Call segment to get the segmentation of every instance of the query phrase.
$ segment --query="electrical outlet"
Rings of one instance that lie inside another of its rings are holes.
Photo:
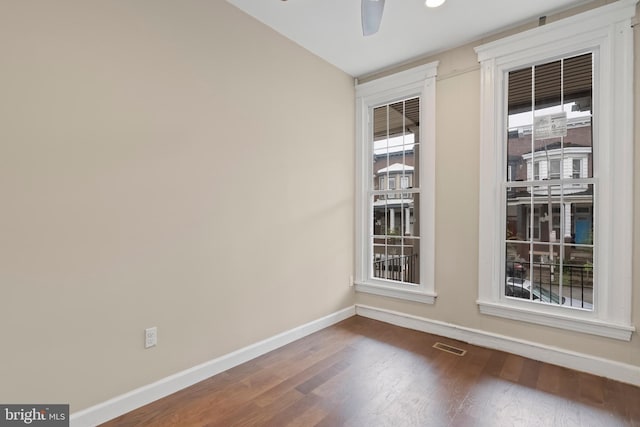
[[[145,348],[149,348],[157,345],[157,327],[152,327],[150,328],[146,328],[145,331]]]
[[[350,275],[349,280],[349,286],[352,287],[354,286],[354,279],[353,275]]]

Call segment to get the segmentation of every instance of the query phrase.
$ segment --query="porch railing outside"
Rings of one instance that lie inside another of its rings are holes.
[[[396,256],[391,255],[385,258],[381,257],[373,262],[374,277],[410,283],[417,283],[417,272],[418,254],[410,254],[412,255]]]
[[[534,286],[538,286],[542,289],[557,293],[560,288],[560,283],[561,277],[559,264],[536,262],[533,263],[517,261],[508,261],[506,267],[507,277],[514,277],[528,280],[533,282]],[[584,264],[580,265],[572,264],[563,264],[562,269],[562,294],[581,304],[584,309],[586,304],[592,304],[593,300],[593,269],[591,264]]]

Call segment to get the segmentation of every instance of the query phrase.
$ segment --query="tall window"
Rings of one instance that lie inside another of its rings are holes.
[[[373,108],[372,137],[370,150],[373,156],[372,183],[380,176],[387,177],[389,184],[387,189],[370,189],[369,196],[374,225],[373,234],[369,236],[372,242],[372,257],[373,277],[390,281],[416,284],[420,283],[419,252],[420,245],[419,208],[419,200],[420,188],[417,180],[414,189],[408,190],[408,176],[419,169],[419,157],[420,138],[419,134],[420,98],[414,97]],[[404,184],[402,192],[396,188],[396,177]]]
[[[481,134],[478,302],[481,313],[624,340],[629,340],[635,328],[631,323],[631,257],[633,150],[633,43],[631,19],[635,13],[635,0],[623,0],[475,48],[481,63]]]
[[[593,92],[593,51],[517,69],[506,73],[507,113],[506,145],[507,159],[521,159],[516,168],[525,169],[527,162],[534,162],[534,177],[505,177],[505,208],[510,214],[505,227],[505,255],[504,294],[510,297],[523,298],[533,302],[587,310],[593,310],[594,274],[598,267],[594,262],[593,218],[595,181],[592,166],[589,176],[582,178],[573,174],[575,148],[587,154],[587,163],[593,164],[592,118]],[[574,206],[579,206],[588,213],[583,216],[577,215]],[[540,164],[547,164],[548,174],[540,175]],[[563,167],[567,167],[567,173],[562,172]]]
[[[356,290],[392,297],[428,303],[433,303],[435,298],[433,275],[435,155],[435,78],[437,64],[433,63],[357,86],[357,183]]]

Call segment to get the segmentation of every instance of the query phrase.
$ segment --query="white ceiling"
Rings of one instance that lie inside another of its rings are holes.
[[[362,0],[226,0],[230,3],[322,58],[356,78],[415,58],[422,57],[464,44],[504,29],[581,4],[587,3],[592,0],[448,0],[443,6],[435,9],[427,8],[422,0],[386,0],[382,21],[378,34],[366,37],[362,36],[360,12]]]

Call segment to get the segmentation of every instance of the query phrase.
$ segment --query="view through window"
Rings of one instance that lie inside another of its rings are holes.
[[[373,138],[371,150],[373,157],[370,198],[373,215],[373,227],[371,236],[373,277],[392,281],[416,284],[420,284],[420,274],[419,251],[420,246],[419,201],[420,192],[419,173],[419,133],[420,99],[416,97],[373,108]]]
[[[589,310],[593,310],[594,278],[594,197],[595,193],[592,114],[593,86],[593,53],[590,52],[508,72],[507,140],[504,189],[506,193],[505,268],[505,296],[527,299],[532,301]]]

